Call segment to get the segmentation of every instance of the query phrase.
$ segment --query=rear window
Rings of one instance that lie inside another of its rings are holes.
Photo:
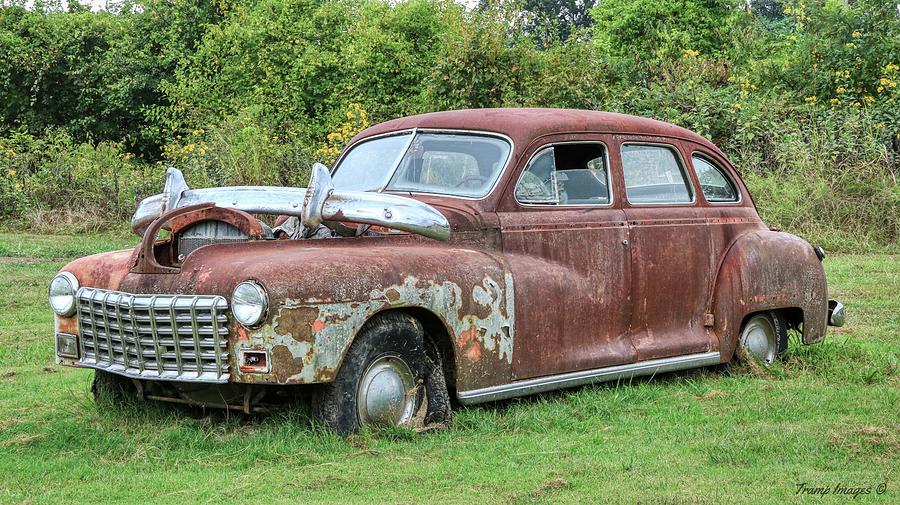
[[[703,193],[707,201],[713,203],[717,203],[738,202],[739,196],[734,185],[721,168],[708,159],[695,154],[692,158],[692,163]]]
[[[691,189],[684,171],[674,148],[656,145],[626,144],[621,147],[621,155],[627,198],[632,203],[658,204],[663,203],[689,203],[693,201]]]

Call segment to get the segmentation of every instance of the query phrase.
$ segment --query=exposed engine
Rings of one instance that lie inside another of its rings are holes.
[[[223,221],[211,220],[205,220],[192,225],[186,228],[178,234],[177,240],[178,262],[183,261],[185,257],[195,250],[206,245],[244,242],[250,240],[248,235],[233,225]],[[264,238],[274,238],[271,228],[260,222],[266,235]]]

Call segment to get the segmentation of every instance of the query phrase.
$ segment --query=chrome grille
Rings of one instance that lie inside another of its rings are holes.
[[[222,296],[204,295],[140,295],[90,288],[80,288],[76,294],[81,356],[79,364],[137,378],[220,383],[227,382],[229,375],[227,344],[227,301]]]

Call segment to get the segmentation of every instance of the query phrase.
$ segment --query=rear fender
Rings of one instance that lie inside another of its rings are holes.
[[[826,280],[823,267],[811,245],[803,239],[787,233],[764,230],[758,230],[741,235],[728,250],[719,268],[715,281],[710,312],[715,316],[713,328],[720,341],[720,351],[724,362],[730,360],[734,353],[743,321],[747,315],[758,312],[786,308],[799,309],[802,313],[803,343],[810,344],[824,339],[827,320],[828,301]]]

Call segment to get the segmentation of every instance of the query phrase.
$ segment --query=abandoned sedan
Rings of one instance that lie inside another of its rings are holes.
[[[254,412],[309,395],[315,417],[341,434],[368,424],[417,425],[449,421],[452,403],[473,404],[584,384],[729,362],[739,349],[768,363],[786,348],[789,327],[800,331],[805,345],[822,340],[827,324],[842,325],[843,306],[828,299],[822,249],[764,224],[735,169],[719,149],[699,135],[663,122],[613,113],[547,109],[489,109],[433,113],[389,121],[363,131],[347,147],[332,169],[315,164],[308,188],[248,187],[189,189],[178,170],[169,168],[164,192],[142,201],[132,221],[142,240],[134,249],[85,257],[66,265],[50,284],[58,363],[95,369],[94,394],[121,395]]]

